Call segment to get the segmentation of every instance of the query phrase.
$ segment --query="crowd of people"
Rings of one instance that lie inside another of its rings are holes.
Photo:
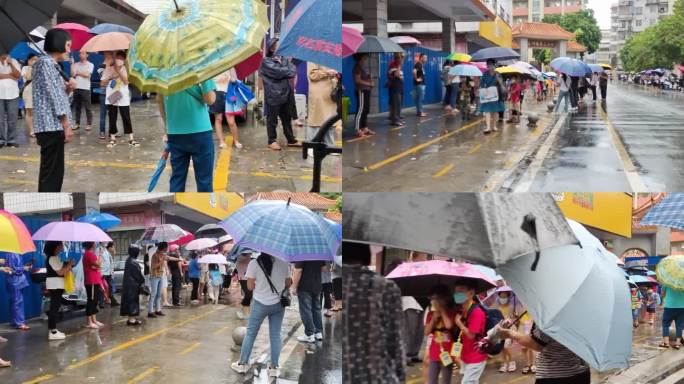
[[[643,86],[649,89],[658,90],[670,90],[684,92],[684,74],[678,74],[671,72],[660,72],[654,71],[649,74],[643,72],[641,73],[627,73],[623,72],[617,74],[617,79],[624,83],[631,83]]]
[[[112,279],[116,250],[113,242],[99,244],[92,242],[82,243],[83,287],[86,293],[85,328],[96,330],[108,326],[97,319],[98,311],[107,305],[118,307],[120,316],[126,317],[128,326],[142,325],[141,296],[148,296],[146,310],[148,321],[165,315],[163,308],[185,307],[181,292],[184,288],[189,288],[189,305],[194,306],[210,303],[215,306],[221,300],[229,304],[228,296],[233,280],[238,280],[242,293],[237,319],[247,321],[245,337],[241,345],[240,358],[230,366],[239,373],[248,373],[251,351],[262,323],[268,317],[271,354],[269,376],[276,377],[280,375],[279,357],[281,346],[281,331],[286,307],[290,306],[293,294],[297,298],[300,317],[304,327],[304,334],[297,337],[299,342],[315,344],[323,339],[323,317],[332,317],[334,313],[342,310],[342,278],[340,267],[323,261],[307,261],[290,264],[268,254],[241,247],[235,247],[229,235],[221,238],[218,247],[184,253],[178,245],[161,242],[143,247],[133,243],[127,250],[119,301],[116,297],[114,283]],[[65,258],[65,243],[58,241],[46,241],[43,247],[46,268],[45,285],[50,301],[48,315],[48,340],[64,340],[67,336],[57,328],[64,294],[75,289],[72,269],[80,263],[73,258]],[[24,332],[30,328],[25,321],[22,290],[30,285],[25,273],[31,269],[32,262],[25,265],[19,255],[9,254],[0,271],[9,275],[7,280],[12,306],[11,326]],[[200,262],[202,256],[216,253],[225,256],[225,262],[209,263]],[[11,362],[0,359],[0,367],[10,366]],[[169,298],[167,285],[171,279],[171,303]]]

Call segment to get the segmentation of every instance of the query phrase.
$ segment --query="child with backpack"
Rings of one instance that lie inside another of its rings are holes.
[[[444,285],[438,285],[432,289],[431,296],[431,306],[426,318],[424,334],[431,340],[429,344],[428,353],[428,384],[447,384],[451,382],[452,371],[454,366],[454,361],[452,352],[454,337],[452,332],[454,327],[453,320],[457,313],[448,287]]]
[[[214,304],[218,304],[219,296],[220,291],[223,285],[223,277],[221,274],[218,264],[209,264],[209,280],[208,284],[210,285],[209,296],[213,303]]]
[[[461,384],[477,384],[486,366],[487,354],[479,350],[476,343],[485,336],[488,324],[487,312],[475,297],[476,293],[476,286],[468,281],[463,281],[456,284],[454,288],[453,300],[456,304],[461,305],[462,310],[457,313],[454,319],[454,324],[460,332],[460,336],[452,348],[452,354],[460,357],[462,364],[460,372],[463,376]],[[498,321],[492,318],[491,320]]]
[[[653,288],[654,287],[649,287],[647,291],[647,297],[646,295],[647,300],[646,305],[646,319],[650,325],[654,324],[655,318],[656,308],[661,302],[660,296],[658,294]]]

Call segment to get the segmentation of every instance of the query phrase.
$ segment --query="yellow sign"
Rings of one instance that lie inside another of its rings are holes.
[[[243,197],[236,193],[224,192],[216,192],[212,193],[175,193],[175,200],[176,203],[187,207],[214,218],[222,220],[244,205],[244,201]]]
[[[512,48],[512,35],[511,28],[504,20],[497,16],[496,21],[480,22],[479,35],[498,46],[508,48]]]
[[[631,238],[632,234],[632,195],[621,192],[612,193],[608,192],[602,193],[567,193],[552,193],[553,196],[564,215],[568,218],[589,226],[625,237]]]

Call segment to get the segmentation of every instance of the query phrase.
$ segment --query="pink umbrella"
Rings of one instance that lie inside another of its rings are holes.
[[[72,51],[79,51],[94,35],[89,32],[89,28],[83,25],[76,23],[62,23],[55,26],[54,28],[57,28],[65,30],[72,36],[72,45],[71,47]]]
[[[495,283],[488,277],[471,264],[465,263],[458,263],[440,260],[431,260],[427,261],[402,263],[386,277],[394,280],[401,289],[403,295],[420,296],[425,296],[429,295],[432,288],[437,285],[442,284],[452,287],[457,282],[462,281],[466,281],[477,284],[476,293],[495,287]]]
[[[201,239],[196,239],[191,241],[185,246],[187,250],[199,250],[214,247],[218,245],[217,241],[213,239],[207,238],[199,238]]]
[[[209,255],[202,256],[198,261],[198,263],[209,264],[229,264],[229,263],[224,255],[220,254],[207,254]]]
[[[109,242],[113,240],[103,231],[98,227],[92,224],[80,222],[67,221],[63,222],[52,222],[40,228],[32,237],[34,240],[55,241],[71,241],[84,242],[88,241],[99,242]]]
[[[422,43],[417,39],[411,36],[396,36],[389,38],[392,40],[396,43],[402,45],[402,44],[409,45],[413,44],[416,45],[421,45]]]
[[[467,63],[475,66],[479,69],[484,72],[488,70],[487,66],[485,62],[470,62],[472,63]]]
[[[343,57],[347,57],[355,53],[358,48],[363,44],[364,38],[362,34],[357,30],[353,28],[345,26],[342,26]]]
[[[128,50],[133,39],[133,35],[121,32],[111,32],[107,33],[101,34],[94,37],[85,43],[81,49],[87,52],[98,52],[109,51]]]

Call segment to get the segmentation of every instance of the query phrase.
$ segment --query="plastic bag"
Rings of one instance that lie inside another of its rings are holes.
[[[70,271],[68,271],[64,276],[64,288],[66,293],[71,293],[75,291],[75,278],[74,274]]]

